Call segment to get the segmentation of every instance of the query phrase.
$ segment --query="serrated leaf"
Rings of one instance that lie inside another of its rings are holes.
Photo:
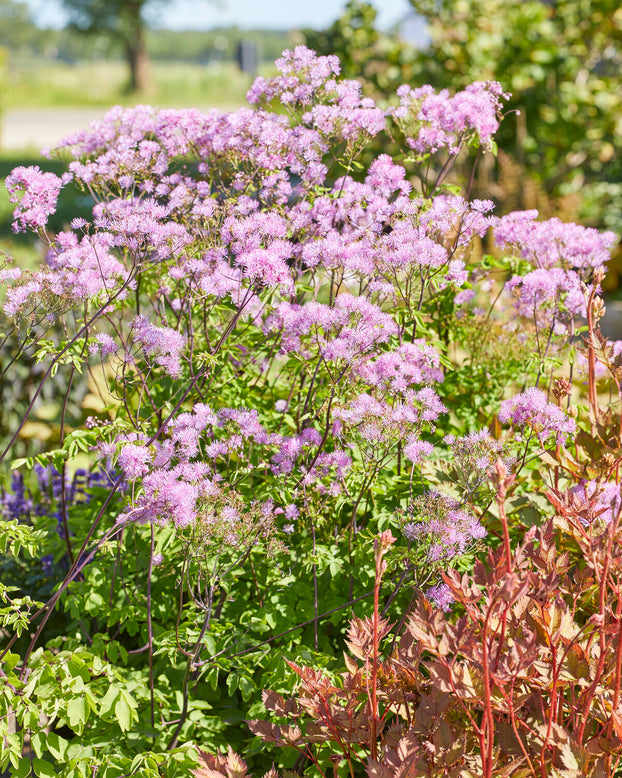
[[[253,734],[259,737],[266,743],[275,743],[281,739],[281,730],[279,726],[262,720],[247,720],[245,722]]]

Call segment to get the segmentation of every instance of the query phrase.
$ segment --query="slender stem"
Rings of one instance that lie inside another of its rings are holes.
[[[149,567],[147,579],[147,623],[148,635],[149,657],[150,706],[150,718],[152,730],[155,727],[155,712],[154,689],[153,649],[152,599],[152,583],[153,565],[155,542],[155,534],[153,522],[150,527],[150,550]]]
[[[370,739],[371,759],[377,760],[377,736],[378,714],[377,688],[378,668],[378,647],[379,641],[378,637],[379,625],[379,593],[381,581],[381,573],[379,567],[379,563],[377,563],[376,572],[376,578],[374,590],[373,621],[372,673],[371,678],[371,704],[370,727]]]
[[[114,295],[107,300],[80,329],[76,334],[61,350],[52,360],[38,386],[15,433],[0,456],[1,463],[11,449],[34,407],[42,390],[45,383],[52,373],[55,367],[67,351],[80,339],[87,336],[89,328],[122,293],[130,283],[132,279],[131,272],[124,283]]]
[[[482,765],[484,778],[492,778],[492,759],[494,735],[494,721],[492,711],[491,692],[492,678],[491,680],[488,651],[488,642],[489,636],[488,632],[489,622],[494,604],[494,599],[487,611],[483,627],[482,646],[482,657],[484,688],[484,724],[482,731],[484,738],[483,742],[484,748],[482,752]]]
[[[63,459],[60,476],[61,480],[61,518],[63,526],[63,533],[68,556],[71,564],[75,562],[70,537],[67,512],[66,477],[66,461]],[[65,422],[68,400],[75,372],[75,366],[72,366],[69,377],[66,391],[64,395],[60,423],[60,447],[63,447],[65,436]]]
[[[597,397],[596,380],[595,338],[595,327],[593,306],[597,285],[594,284],[589,297],[587,305],[587,311],[588,333],[587,341],[588,353],[588,378],[589,400],[593,415],[593,420],[590,420],[592,434],[594,434],[595,429],[599,421],[599,409]]]

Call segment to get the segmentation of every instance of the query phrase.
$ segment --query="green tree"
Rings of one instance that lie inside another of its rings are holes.
[[[145,34],[147,25],[145,15],[147,10],[163,4],[166,0],[61,0],[68,13],[72,26],[79,31],[89,34],[106,35],[116,42],[120,43],[123,48],[129,69],[129,87],[131,91],[144,91],[150,86],[149,61],[146,45]]]
[[[366,93],[376,98],[392,93],[400,83],[409,82],[414,76],[414,67],[417,52],[415,48],[404,43],[398,37],[380,32],[376,27],[377,10],[365,0],[349,0],[342,15],[328,29],[321,31],[306,29],[303,33],[306,45],[321,54],[336,54],[340,57],[342,74],[348,78],[360,80]]]
[[[26,3],[13,0],[0,0],[0,45],[9,49],[16,49],[30,45],[38,32],[31,19],[29,10]]]
[[[516,111],[516,121],[506,121],[498,138],[500,148],[534,176],[550,198],[571,193],[582,200],[582,217],[618,231],[622,228],[622,187],[619,182],[622,172],[622,94],[620,88],[620,74],[622,70],[622,8],[617,0],[426,0],[410,0],[412,7],[427,20],[432,42],[428,50],[420,55],[419,68],[420,78],[438,87],[458,89],[475,80],[496,79],[512,94],[508,109]],[[517,201],[512,207],[525,205]]]
[[[501,151],[496,183],[491,169],[480,166],[481,188],[494,193],[503,211],[537,206],[548,217],[561,208],[565,215],[622,233],[622,92],[619,81],[622,70],[622,8],[617,0],[409,0],[413,10],[426,20],[431,41],[425,50],[416,51],[397,36],[384,35],[375,28],[376,10],[365,0],[350,0],[341,18],[322,33],[305,32],[306,44],[323,54],[338,54],[346,76],[361,79],[368,93],[379,98],[391,95],[402,82],[413,86],[427,84],[456,91],[477,80],[498,80],[511,95],[508,117],[496,138]]]

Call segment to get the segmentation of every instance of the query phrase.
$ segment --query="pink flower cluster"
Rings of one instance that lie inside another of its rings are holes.
[[[304,46],[298,46],[292,51],[285,51],[276,64],[282,75],[269,79],[257,78],[246,96],[250,103],[268,102],[278,99],[280,103],[292,109],[303,108],[302,123],[317,132],[322,139],[334,137],[347,142],[357,141],[375,136],[385,128],[386,121],[384,112],[376,106],[373,100],[362,96],[360,82],[334,79],[340,72],[340,62],[336,56],[319,56]]]
[[[576,424],[573,418],[569,417],[557,406],[547,401],[546,393],[536,388],[531,388],[501,403],[498,419],[503,423],[510,422],[518,427],[529,427],[536,433],[542,445],[553,437],[557,445],[563,445],[568,435],[574,434],[576,430]]]
[[[443,373],[440,367],[440,358],[437,350],[422,339],[418,339],[410,343],[405,343],[394,350],[380,353],[377,357],[361,363],[357,370],[357,374],[369,385],[395,393],[405,393],[407,389],[418,384],[429,384],[443,381]]]
[[[277,78],[255,80],[248,99],[264,106],[233,113],[114,108],[101,121],[63,141],[57,149],[70,157],[70,172],[62,179],[34,168],[18,168],[8,180],[18,229],[44,229],[63,185],[71,178],[99,199],[88,219],[74,219],[71,229],[51,237],[46,267],[34,273],[4,272],[6,314],[18,317],[40,306],[46,314],[69,310],[82,321],[90,356],[141,365],[145,402],[153,402],[153,421],[135,420],[145,428],[100,446],[122,472],[128,505],[120,521],[171,522],[180,528],[199,522],[225,527],[224,536],[233,538],[251,502],[255,517],[281,516],[288,534],[310,504],[328,506],[329,498],[361,488],[361,462],[389,468],[418,465],[435,451],[430,439],[440,416],[449,412],[438,392],[451,339],[430,340],[436,317],[451,307],[452,292],[470,280],[483,298],[493,287],[485,267],[468,274],[469,245],[492,227],[498,244],[525,258],[529,271],[507,282],[515,311],[541,325],[564,323],[585,312],[584,285],[588,273],[605,262],[614,237],[553,220],[538,223],[533,212],[492,218],[493,203],[451,195],[421,196],[413,191],[411,171],[383,153],[356,177],[330,172],[335,150],[352,161],[364,142],[385,129],[387,115],[362,93],[360,83],[339,79],[339,62],[300,46],[282,55]],[[502,449],[484,432],[447,439],[463,500],[431,491],[414,500],[403,532],[410,542],[423,545],[430,562],[443,563],[468,549],[485,532],[470,508]],[[477,83],[454,95],[402,86],[394,116],[418,158],[443,149],[452,157],[467,144],[491,147],[505,97],[496,83]],[[574,421],[533,388],[503,403],[498,418],[533,429],[540,440],[561,442],[574,431]],[[157,407],[165,381],[152,390],[163,374],[177,380],[183,410],[170,419]],[[429,593],[443,609],[449,601],[442,587]],[[467,289],[455,303],[478,302],[476,289]],[[131,311],[133,290],[141,307]],[[279,101],[280,111],[269,110],[270,101]]]
[[[482,146],[490,148],[493,137],[499,127],[502,101],[507,98],[498,82],[475,82],[451,97],[446,89],[437,94],[430,85],[414,89],[407,85],[400,86],[397,91],[401,106],[393,111],[393,115],[404,130],[408,146],[422,155],[444,148],[451,154],[456,154],[467,140],[476,138]]]
[[[427,445],[419,446],[418,433],[426,427],[431,427],[441,414],[448,412],[437,394],[430,386],[416,391],[409,389],[404,392],[404,400],[391,403],[364,393],[359,394],[347,405],[338,407],[334,413],[333,433],[339,436],[353,436],[367,450],[377,449],[383,451],[405,440],[408,448],[407,455],[417,462],[429,452]]]
[[[579,270],[599,267],[609,260],[611,251],[617,243],[617,236],[612,232],[603,232],[572,223],[564,223],[558,217],[543,221],[536,221],[539,213],[535,210],[515,212],[495,220],[493,232],[497,245],[503,248],[513,250],[520,256],[528,260],[534,267],[549,269],[554,267]]]
[[[142,476],[142,491],[135,504],[118,517],[117,523],[133,522],[142,523],[154,522],[162,524],[170,522],[179,527],[188,526],[195,521],[197,513],[197,504],[200,498],[208,498],[214,493],[214,485],[206,475],[207,467],[199,463],[191,464],[185,463],[168,469],[159,468]]]
[[[181,374],[181,353],[185,347],[185,339],[182,334],[169,327],[159,327],[151,323],[146,316],[138,315],[132,323],[132,338],[141,348],[145,356],[164,368],[165,372],[173,378],[178,378]]]
[[[402,530],[405,537],[412,543],[426,543],[428,561],[437,563],[441,563],[463,553],[474,542],[485,537],[486,531],[477,518],[467,510],[454,498],[437,491],[429,491],[414,500],[409,509],[410,519],[404,523]]]
[[[15,232],[25,231],[30,229],[37,230],[45,226],[50,215],[55,212],[59,195],[62,188],[72,177],[70,173],[66,173],[60,178],[51,172],[42,172],[38,166],[26,167],[21,166],[15,168],[6,179],[5,185],[9,193],[9,198],[12,203],[19,203],[14,213],[14,219],[13,228]]]
[[[44,301],[52,309],[68,309],[78,302],[110,300],[114,294],[119,300],[128,293],[123,287],[128,281],[129,273],[112,251],[113,237],[110,233],[100,232],[94,235],[85,235],[79,240],[75,233],[61,232],[56,236],[56,241],[48,255],[48,267],[32,273],[22,273],[6,291],[4,311],[8,316],[16,316]]]
[[[170,219],[172,208],[160,204],[152,198],[127,198],[96,205],[93,211],[95,218],[94,224],[99,230],[103,230],[114,236],[114,243],[120,247],[129,250],[138,259],[164,259],[177,254],[193,240],[184,226],[175,222]]]
[[[557,267],[548,269],[538,268],[522,276],[513,276],[506,285],[506,289],[514,294],[516,311],[523,317],[534,319],[538,326],[549,326],[555,323],[569,323],[576,317],[586,317],[586,290],[577,273]]]
[[[190,412],[180,413],[171,423],[166,437],[148,446],[141,442],[124,439],[117,441],[116,461],[127,481],[141,487],[131,505],[121,514],[120,521],[153,521],[161,523],[171,520],[177,526],[187,526],[195,522],[206,501],[213,500],[223,490],[221,466],[224,462],[230,469],[233,457],[241,474],[253,472],[256,458],[265,464],[284,495],[297,483],[306,492],[314,491],[320,494],[338,495],[352,463],[350,455],[331,441],[330,448],[322,448],[322,435],[312,427],[304,428],[300,434],[288,435],[268,432],[261,423],[257,411],[224,407],[217,411],[203,403],[196,403]],[[272,511],[290,521],[295,515],[291,506],[286,509]],[[114,454],[115,447],[104,444],[101,450],[105,455]]]
[[[582,523],[588,526],[594,521],[599,521],[605,524],[610,524],[622,509],[622,497],[620,485],[614,482],[602,483],[592,480],[583,482],[571,488],[570,492],[576,499],[589,507],[588,512],[582,511]]]
[[[441,610],[446,612],[452,609],[451,607],[455,600],[450,588],[445,583],[441,583],[428,588],[425,593],[428,600]]]
[[[265,319],[263,327],[266,334],[281,332],[281,353],[296,352],[308,358],[316,351],[327,361],[345,360],[351,362],[356,358],[369,353],[371,349],[379,344],[388,342],[392,335],[397,334],[397,327],[392,317],[362,296],[356,296],[346,292],[337,296],[333,306],[312,301],[302,305],[283,302]]]
[[[284,51],[281,57],[274,62],[281,75],[272,79],[256,78],[246,97],[250,103],[257,103],[264,99],[268,101],[278,97],[282,104],[300,103],[304,105],[311,105],[314,100],[317,91],[321,89],[327,81],[340,73],[340,63],[337,56],[318,56],[311,50],[299,44],[293,51],[289,50]]]

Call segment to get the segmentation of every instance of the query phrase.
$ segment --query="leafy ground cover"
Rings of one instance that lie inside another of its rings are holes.
[[[2,548],[0,768],[15,776],[243,776],[247,774],[335,776],[614,776],[622,756],[622,623],[620,345],[600,336],[600,289],[616,236],[525,211],[497,217],[491,200],[469,198],[476,164],[492,152],[507,97],[496,82],[479,82],[453,93],[400,86],[388,111],[363,96],[358,82],[339,79],[339,61],[298,46],[278,60],[279,76],[255,80],[248,97],[253,108],[230,113],[116,107],[101,123],[58,144],[53,170],[19,166],[6,179],[16,227],[44,243],[47,262],[31,270],[5,261],[1,376]],[[396,153],[360,162],[370,141],[383,138]],[[62,197],[80,191],[85,209],[66,219]],[[461,185],[451,171],[470,156],[473,174]]]

